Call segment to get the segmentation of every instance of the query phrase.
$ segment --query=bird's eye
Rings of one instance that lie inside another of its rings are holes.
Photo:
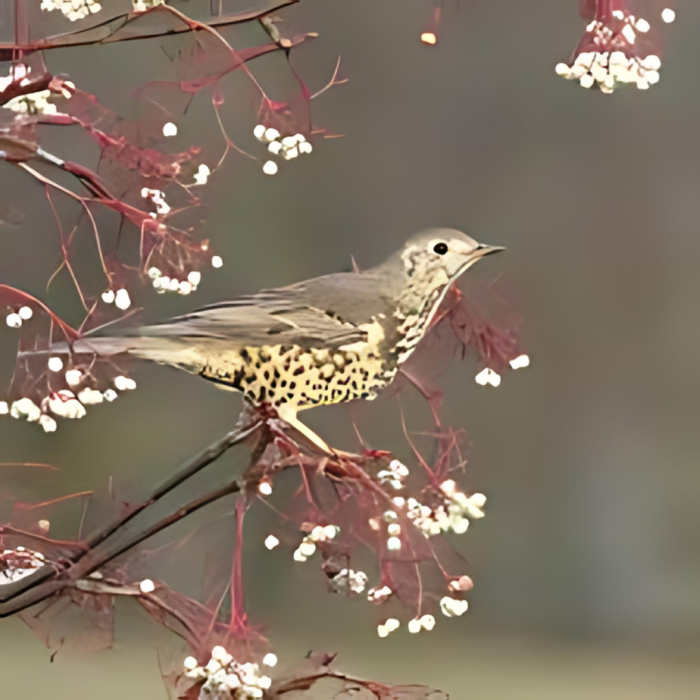
[[[439,242],[435,244],[433,248],[434,252],[440,255],[445,255],[448,251],[448,245],[444,242]]]

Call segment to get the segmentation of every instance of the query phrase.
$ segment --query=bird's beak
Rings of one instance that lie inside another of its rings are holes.
[[[452,251],[463,255],[471,261],[475,261],[487,255],[505,250],[505,248],[500,246],[491,246],[483,244],[470,245],[463,241],[459,240],[452,240],[450,243],[450,247]]]
[[[506,248],[501,246],[491,246],[483,244],[479,244],[476,250],[472,254],[474,257],[476,259],[495,253],[506,250]]]

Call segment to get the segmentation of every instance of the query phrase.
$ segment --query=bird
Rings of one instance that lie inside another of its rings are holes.
[[[332,452],[324,440],[298,419],[298,413],[309,408],[358,400],[371,400],[394,380],[402,364],[407,361],[428,330],[446,293],[459,277],[482,257],[506,249],[477,243],[473,238],[456,229],[432,228],[410,237],[400,249],[376,267],[361,271],[335,273],[221,302],[151,325],[121,331],[118,335],[85,335],[70,346],[53,349],[106,356],[126,354],[177,368],[199,376],[223,388],[238,391],[253,408],[272,407],[280,418],[325,452]]]

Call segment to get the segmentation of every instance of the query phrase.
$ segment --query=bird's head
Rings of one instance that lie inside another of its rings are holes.
[[[452,283],[478,260],[487,255],[500,251],[505,248],[481,244],[459,230],[435,228],[424,231],[408,239],[404,246],[381,265],[373,270],[373,274],[380,276],[392,289],[392,293],[398,302],[401,313],[408,315],[416,314],[431,319]]]
[[[410,238],[392,260],[393,264],[401,266],[406,276],[417,286],[423,286],[429,289],[448,285],[460,276],[479,259],[489,254],[504,250],[504,248],[481,244],[462,232],[452,229],[429,229]]]

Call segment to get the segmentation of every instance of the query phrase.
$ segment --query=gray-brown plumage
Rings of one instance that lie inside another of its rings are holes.
[[[296,420],[297,411],[315,406],[376,397],[378,391],[393,380],[399,368],[421,340],[450,285],[480,257],[502,249],[481,245],[461,232],[449,229],[432,229],[416,235],[384,263],[367,271],[327,275],[282,288],[266,290],[231,301],[212,305],[162,323],[127,331],[121,337],[85,337],[74,344],[73,351],[108,355],[126,353],[191,372],[225,387],[241,392],[252,405],[273,405],[281,417],[325,448],[324,442]]]

